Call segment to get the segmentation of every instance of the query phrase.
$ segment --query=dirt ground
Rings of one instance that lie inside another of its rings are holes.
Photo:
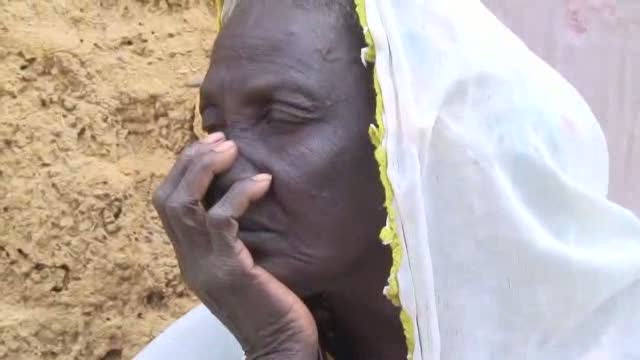
[[[172,321],[197,303],[181,282],[173,254],[149,202],[152,191],[170,167],[178,151],[192,138],[197,90],[189,86],[204,74],[216,29],[212,2],[205,0],[0,0],[0,359],[128,359]]]

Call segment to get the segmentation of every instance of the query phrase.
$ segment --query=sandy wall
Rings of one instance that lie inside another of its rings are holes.
[[[0,0],[0,359],[128,359],[152,337],[196,302],[180,282],[174,256],[148,200],[152,191],[172,163],[175,153],[190,139],[197,90],[183,86],[205,71],[215,30],[213,6],[203,0]]]

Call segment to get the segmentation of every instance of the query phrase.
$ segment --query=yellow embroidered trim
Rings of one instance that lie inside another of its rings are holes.
[[[216,9],[216,13],[218,29],[217,28],[218,32],[219,32],[222,26],[222,16],[223,0],[212,0]]]
[[[401,307],[399,292],[398,274],[403,254],[401,243],[396,226],[396,217],[393,202],[394,195],[390,180],[387,173],[388,163],[387,153],[383,142],[385,134],[385,129],[382,117],[384,108],[381,90],[377,75],[374,70],[374,87],[376,95],[376,126],[370,126],[369,133],[372,142],[375,147],[375,157],[378,163],[381,181],[385,192],[385,206],[388,216],[387,223],[380,233],[380,237],[383,243],[391,247],[393,261],[385,294],[394,305]],[[374,64],[376,54],[372,36],[369,30],[366,15],[365,0],[354,0],[367,45],[362,57],[370,64]],[[415,342],[413,322],[411,317],[403,307],[400,316],[408,350],[407,359],[412,359]]]

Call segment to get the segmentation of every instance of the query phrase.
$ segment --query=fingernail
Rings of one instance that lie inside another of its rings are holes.
[[[200,140],[201,143],[214,143],[221,140],[225,138],[225,137],[224,133],[220,132],[216,132],[206,136],[206,137]]]
[[[234,142],[230,140],[228,140],[216,145],[213,149],[215,152],[219,152],[220,153],[225,152],[229,150],[235,146]]]
[[[269,181],[272,179],[272,175],[263,173],[264,174],[259,174],[254,176],[251,178],[253,181],[260,182],[264,182]]]

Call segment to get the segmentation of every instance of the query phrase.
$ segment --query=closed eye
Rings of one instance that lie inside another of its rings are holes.
[[[294,105],[281,103],[277,103],[272,105],[265,111],[264,118],[267,123],[277,122],[288,123],[294,125],[301,125],[319,119],[320,117],[317,111]]]

